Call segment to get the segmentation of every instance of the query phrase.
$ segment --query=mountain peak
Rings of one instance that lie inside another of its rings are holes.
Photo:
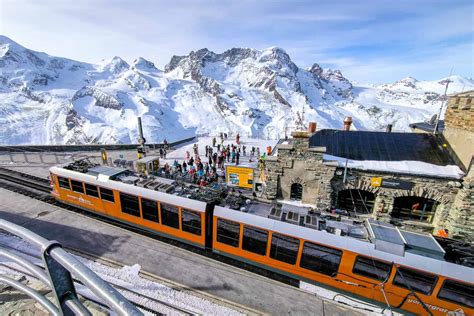
[[[8,37],[3,35],[0,35],[0,45],[9,44],[13,44],[20,45]]]
[[[147,71],[154,71],[158,70],[155,66],[153,62],[149,61],[142,57],[138,57],[138,58],[134,60],[133,64],[133,68],[140,70]]]
[[[121,58],[115,55],[112,59],[108,60],[103,60],[100,66],[101,70],[104,71],[108,71],[114,74],[118,74],[130,68],[129,64]]]

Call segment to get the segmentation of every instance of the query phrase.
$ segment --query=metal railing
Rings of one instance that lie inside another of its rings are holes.
[[[4,276],[0,276],[0,283],[5,283],[31,297],[44,307],[51,315],[92,315],[90,311],[84,306],[78,298],[73,280],[71,274],[80,281],[107,306],[116,313],[120,315],[144,315],[121,294],[111,286],[64,249],[58,242],[48,240],[20,226],[2,219],[0,219],[0,229],[4,230],[23,239],[32,245],[38,247],[42,253],[43,262],[46,272],[31,262],[11,252],[4,248],[0,248],[0,256],[5,257],[21,266],[53,290],[56,300],[55,304],[45,297],[45,296],[17,281]]]

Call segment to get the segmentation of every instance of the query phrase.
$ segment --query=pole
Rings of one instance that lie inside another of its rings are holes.
[[[347,183],[346,182],[347,173],[347,169],[348,159],[346,159],[345,164],[344,171],[343,180],[343,184]]]
[[[441,115],[442,111],[443,108],[446,101],[446,97],[448,88],[450,82],[453,82],[448,78],[446,81],[446,85],[444,93],[444,98],[440,107],[436,122],[433,132],[433,134],[437,134],[438,132],[438,128]]]

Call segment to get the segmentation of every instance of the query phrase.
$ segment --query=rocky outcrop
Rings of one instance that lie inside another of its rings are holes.
[[[87,96],[92,96],[95,100],[95,105],[105,108],[110,108],[116,110],[121,110],[123,106],[121,102],[115,97],[106,93],[95,87],[86,86],[76,92],[72,99],[73,102],[81,98]]]

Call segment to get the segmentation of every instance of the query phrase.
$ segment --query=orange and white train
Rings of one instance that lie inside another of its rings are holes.
[[[63,166],[50,168],[50,173],[54,197],[59,201],[154,232],[158,234],[216,252],[293,278],[325,287],[386,307],[390,305],[393,309],[417,314],[450,315],[474,315],[474,268],[407,251],[398,255],[378,249],[373,242],[334,234],[231,209],[176,195],[160,192],[126,183],[116,179],[125,170],[111,167],[98,167],[85,172],[69,170]]]

